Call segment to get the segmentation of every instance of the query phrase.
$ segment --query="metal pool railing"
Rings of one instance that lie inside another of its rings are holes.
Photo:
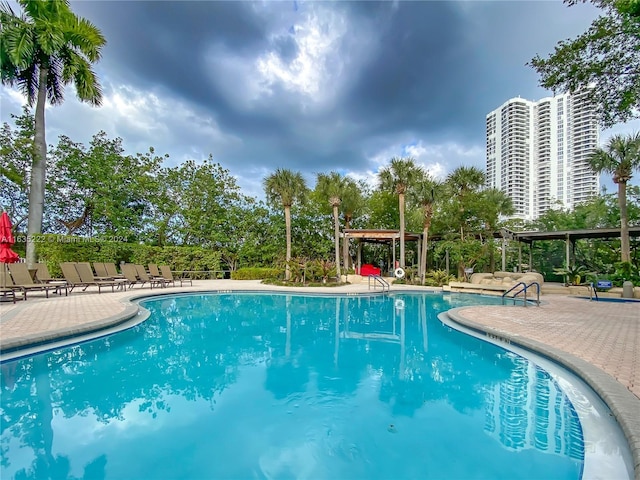
[[[371,289],[371,282],[372,278],[374,281],[373,285],[375,291],[376,285],[376,283],[381,284],[382,288],[384,294],[386,288],[387,293],[390,289],[390,284],[380,276],[378,275],[369,275],[368,278],[368,288]]]
[[[507,297],[513,299],[514,305],[515,305],[517,297],[521,294],[523,294],[522,300],[525,307],[528,305],[527,293],[529,288],[536,285],[536,299],[535,301],[537,306],[540,306],[540,294],[541,288],[539,282],[532,282],[529,284],[522,282],[518,282],[512,287],[508,290],[502,295],[502,304],[504,305]],[[515,291],[512,295],[508,297],[507,295],[517,289],[520,286],[520,290]]]

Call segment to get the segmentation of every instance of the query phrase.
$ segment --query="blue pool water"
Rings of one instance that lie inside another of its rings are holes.
[[[532,479],[580,479],[585,447],[580,423],[570,401],[546,372],[519,356],[446,327],[437,318],[438,313],[466,304],[499,303],[498,299],[474,296],[427,294],[361,297],[306,296],[250,293],[166,296],[141,302],[152,316],[140,326],[102,339],[2,364],[1,433],[1,478],[198,479],[304,478],[321,479]]]

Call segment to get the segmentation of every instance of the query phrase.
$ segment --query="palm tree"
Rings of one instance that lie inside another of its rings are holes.
[[[461,240],[464,240],[464,233],[465,213],[467,209],[467,201],[470,193],[475,192],[484,185],[485,179],[484,171],[476,167],[463,167],[457,168],[447,176],[446,182],[450,189],[458,204],[458,208],[460,216],[460,222]]]
[[[71,10],[68,0],[17,0],[24,12],[16,14],[8,3],[0,3],[0,70],[3,84],[12,85],[16,84],[26,97],[30,106],[35,105],[35,123],[34,146],[29,196],[29,205],[27,235],[41,233],[44,205],[47,145],[45,138],[45,105],[48,100],[53,106],[64,102],[64,86],[73,83],[80,100],[97,106],[101,104],[102,96],[101,87],[95,74],[92,70],[92,64],[100,59],[100,50],[106,42],[100,31],[88,21],[75,15]],[[30,267],[35,263],[35,244],[27,241],[27,261]]]
[[[422,168],[416,164],[414,159],[410,157],[404,158],[399,158],[395,157],[391,159],[390,165],[382,169],[378,174],[379,180],[379,185],[382,190],[391,191],[398,195],[400,222],[400,267],[404,269],[405,263],[405,198],[407,191],[418,178],[422,177],[423,173]]]
[[[321,173],[317,174],[316,190],[322,198],[327,199],[332,210],[334,221],[335,258],[336,273],[339,280],[341,276],[340,263],[340,245],[339,240],[340,236],[339,227],[339,208],[346,185],[345,178],[338,173],[333,171],[328,174]]]
[[[421,281],[424,285],[426,272],[428,240],[428,234],[432,221],[434,210],[434,205],[436,197],[436,192],[440,189],[441,184],[433,179],[426,171],[425,176],[417,183],[414,190],[414,194],[416,198],[416,202],[421,206],[423,223],[423,232],[421,253],[419,273]]]
[[[271,202],[276,203],[279,201],[284,208],[286,233],[286,266],[285,279],[290,281],[291,241],[291,206],[297,201],[302,201],[307,191],[306,182],[300,173],[285,169],[277,169],[274,173],[265,178],[263,182],[267,199]]]
[[[588,161],[593,171],[599,174],[604,172],[612,174],[613,182],[618,185],[618,202],[620,210],[621,236],[621,262],[631,262],[626,193],[628,181],[632,178],[633,171],[640,169],[640,131],[627,136],[617,135],[610,138],[604,149],[598,148],[593,152]]]
[[[495,258],[493,246],[494,238],[494,233],[498,228],[499,221],[501,216],[510,216],[515,212],[511,198],[504,192],[498,189],[493,188],[482,191],[479,201],[479,215],[483,221],[489,245],[489,255],[490,271],[495,272]]]

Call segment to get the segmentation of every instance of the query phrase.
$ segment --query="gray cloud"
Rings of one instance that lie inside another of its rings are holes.
[[[557,2],[312,2],[172,1],[74,1],[71,8],[100,27],[108,42],[97,70],[105,88],[105,106],[98,110],[79,105],[69,91],[65,105],[48,110],[49,137],[62,133],[84,143],[101,128],[111,136],[122,136],[126,148],[170,153],[173,163],[189,158],[205,158],[210,154],[248,185],[256,186],[256,172],[269,172],[280,166],[300,170],[308,176],[316,172],[337,169],[361,175],[377,170],[381,157],[410,151],[439,152],[435,157],[425,152],[423,162],[439,162],[440,168],[451,169],[465,162],[484,167],[484,116],[512,96],[520,95],[534,99],[547,94],[538,87],[536,73],[524,64],[537,53],[550,53],[557,41],[584,31],[597,12],[592,6],[567,7]],[[3,87],[3,120],[18,107]]]

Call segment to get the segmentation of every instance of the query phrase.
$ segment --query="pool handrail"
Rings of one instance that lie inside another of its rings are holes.
[[[368,288],[371,289],[371,280],[373,277],[374,281],[374,291],[376,287],[376,281],[378,284],[379,282],[382,287],[383,293],[385,292],[385,286],[387,291],[391,290],[390,289],[390,284],[379,275],[368,275]]]
[[[513,299],[515,306],[516,297],[522,293],[524,293],[523,304],[526,307],[528,304],[527,293],[529,288],[535,285],[536,287],[536,299],[535,301],[537,306],[540,306],[540,294],[541,288],[539,283],[534,281],[528,284],[523,282],[519,282],[514,285],[509,289],[502,294],[502,304],[505,305],[505,300],[508,294],[515,290],[516,288],[521,287],[521,289],[516,292],[509,298]]]

